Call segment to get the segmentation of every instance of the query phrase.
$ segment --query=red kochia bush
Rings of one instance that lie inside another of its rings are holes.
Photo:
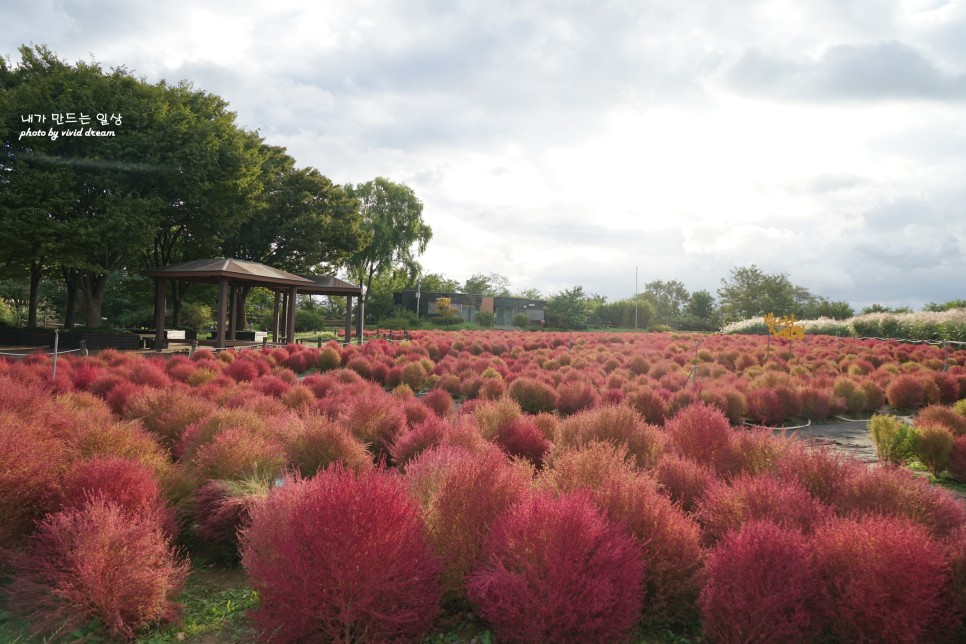
[[[823,580],[822,606],[825,619],[836,641],[851,642],[895,641],[900,642],[934,641],[938,635],[951,626],[951,615],[945,611],[943,592],[947,582],[949,565],[945,553],[939,543],[931,539],[924,529],[904,519],[871,516],[863,518],[837,518],[818,529],[812,539],[814,557]]]
[[[716,408],[702,403],[696,403],[684,408],[666,422],[665,426],[678,453],[714,469],[719,472],[726,467],[730,456],[732,431],[729,422],[722,412]]]
[[[911,409],[919,407],[925,401],[925,387],[922,381],[919,377],[907,374],[898,376],[890,382],[886,389],[886,394],[889,404],[896,408]]]
[[[114,457],[98,457],[76,465],[65,475],[62,490],[63,503],[65,507],[74,509],[81,508],[95,498],[101,496],[127,510],[134,511],[153,511],[163,505],[161,489],[155,473],[140,462],[131,459]]]
[[[508,389],[510,397],[518,403],[523,411],[533,414],[552,411],[556,407],[557,395],[553,388],[541,381],[531,378],[522,377],[515,380],[511,383]]]
[[[712,543],[722,538],[730,531],[737,530],[745,523],[755,520],[767,520],[783,526],[807,532],[828,514],[826,506],[815,500],[805,488],[793,481],[782,481],[769,473],[754,476],[742,475],[730,483],[719,481],[710,485],[698,503],[697,518],[704,528],[706,541]]]
[[[764,521],[757,521],[744,525],[740,531],[730,533],[707,557],[705,569],[706,582],[698,600],[705,635],[713,642],[730,643],[759,642],[808,642],[816,640],[821,626],[815,593],[819,580],[816,568],[812,562],[807,541],[799,531]]]
[[[155,515],[126,510],[100,497],[81,508],[67,510],[50,515],[43,521],[23,557],[17,562],[14,580],[8,591],[8,599],[12,607],[26,616],[36,626],[36,635],[47,635],[55,630],[60,637],[98,618],[112,639],[132,639],[137,631],[153,623],[173,617],[176,609],[171,600],[180,590],[188,575],[188,564],[175,556]]]
[[[323,471],[311,479],[289,479],[250,511],[250,524],[240,535],[242,563],[261,600],[253,615],[257,630],[269,641],[357,641],[418,640],[428,631],[439,610],[440,590],[438,581],[439,565],[429,551],[417,508],[399,477],[378,469],[356,475],[339,467]]]
[[[542,642],[598,642],[621,641],[638,621],[642,606],[643,563],[637,546],[631,537],[605,519],[586,495],[578,494],[555,498],[545,495],[537,495],[517,505],[494,524],[484,550],[485,564],[469,581],[469,596],[501,641]]]

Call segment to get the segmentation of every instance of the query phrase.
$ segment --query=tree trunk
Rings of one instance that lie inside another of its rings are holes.
[[[103,326],[102,313],[102,305],[108,279],[110,273],[94,273],[86,271],[81,274],[80,285],[84,303],[85,321],[87,328],[99,328]]]
[[[77,281],[77,275],[75,269],[62,269],[62,275],[65,284],[67,300],[64,321],[64,329],[72,329],[75,324],[76,294],[78,286]]]
[[[28,305],[28,313],[27,328],[37,328],[37,316],[39,283],[43,273],[43,269],[41,263],[36,259],[31,262],[30,275],[30,285]]]

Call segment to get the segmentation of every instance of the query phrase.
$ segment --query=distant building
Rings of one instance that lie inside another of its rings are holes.
[[[468,294],[421,291],[419,299],[419,316],[431,318],[438,315],[435,304],[437,299],[444,297],[451,299],[451,304],[463,320],[469,323],[475,323],[477,312],[493,312],[495,326],[512,326],[514,317],[521,314],[526,316],[531,325],[540,325],[544,320],[545,301],[519,297],[487,296]],[[395,305],[414,312],[417,310],[416,290],[406,290],[394,293],[393,298]]]

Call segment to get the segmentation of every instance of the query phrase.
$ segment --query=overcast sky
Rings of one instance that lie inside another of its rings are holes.
[[[926,302],[966,297],[966,2],[937,0],[406,0],[233,1],[5,0],[0,5],[0,53],[15,61],[20,44],[45,44],[68,61],[94,58],[106,68],[122,65],[151,81],[184,79],[229,101],[241,124],[340,183],[359,183],[381,175],[411,186],[424,203],[424,217],[435,233],[422,262],[426,269],[461,281],[478,272],[504,274],[518,290],[532,286],[547,294],[578,284],[613,300],[633,294],[636,266],[640,285],[655,279],[680,279],[689,289],[715,292],[732,267],[756,264],[834,300],[919,307]]]

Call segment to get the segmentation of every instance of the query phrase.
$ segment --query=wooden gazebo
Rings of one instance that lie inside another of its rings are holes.
[[[273,342],[278,342],[280,337],[280,324],[284,319],[284,339],[291,342],[295,333],[296,298],[299,293],[346,297],[345,342],[350,342],[352,298],[363,296],[361,287],[331,276],[299,276],[258,263],[244,260],[215,258],[197,260],[144,271],[143,275],[155,280],[155,347],[158,352],[163,347],[166,306],[166,286],[168,279],[218,285],[216,348],[223,348],[234,342],[238,323],[236,316],[239,287],[263,287],[275,292],[273,320]],[[363,313],[357,315],[358,337],[361,341],[363,329]]]

